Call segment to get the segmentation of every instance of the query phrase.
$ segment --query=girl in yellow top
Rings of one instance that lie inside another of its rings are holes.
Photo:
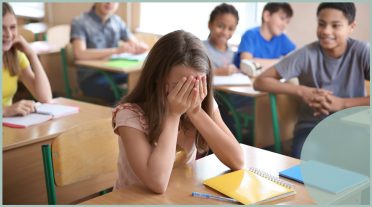
[[[2,75],[3,79],[2,84],[2,91],[3,97],[2,101],[3,109],[3,116],[27,115],[35,110],[35,102],[30,100],[22,100],[13,104],[12,102],[13,97],[17,90],[18,79],[22,82],[36,99],[41,102],[49,102],[52,98],[52,94],[50,84],[42,66],[37,56],[25,39],[22,36],[18,35],[17,28],[17,23],[14,11],[8,3],[2,3],[3,19],[2,24],[3,32],[2,45],[3,58]]]

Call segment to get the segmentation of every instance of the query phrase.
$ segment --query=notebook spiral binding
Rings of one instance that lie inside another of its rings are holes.
[[[266,172],[253,167],[250,167],[249,170],[250,171],[260,176],[265,178],[278,184],[290,189],[294,189],[294,185],[289,183],[274,176]]]

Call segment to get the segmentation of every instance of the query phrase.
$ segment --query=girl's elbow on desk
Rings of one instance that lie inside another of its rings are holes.
[[[235,150],[237,151],[233,154],[232,155],[231,153],[229,158],[218,158],[222,160],[221,161],[233,171],[239,170],[244,168],[245,163],[244,162],[244,154],[242,150],[241,149],[239,150]]]
[[[151,183],[146,184],[147,187],[153,192],[159,194],[163,194],[166,190],[168,185],[168,181],[164,182],[166,181],[161,181],[161,179],[157,180],[155,180]]]
[[[231,168],[233,171],[243,169],[244,167],[244,158],[243,153],[242,151],[238,157],[237,155],[237,157],[233,162]]]

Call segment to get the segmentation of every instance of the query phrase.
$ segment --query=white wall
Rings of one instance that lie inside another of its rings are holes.
[[[316,15],[316,10],[319,3],[290,3],[294,11],[294,15],[291,20],[286,32],[289,36],[295,43],[297,47],[301,47],[304,45],[317,40],[316,35],[316,28],[317,24]],[[370,3],[355,3],[357,12],[356,13],[356,23],[357,25],[351,37],[368,42],[370,41],[370,28],[371,22],[370,7]]]

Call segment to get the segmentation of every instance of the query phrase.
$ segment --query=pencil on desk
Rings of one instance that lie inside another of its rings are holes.
[[[202,193],[196,192],[192,192],[192,196],[196,197],[207,198],[223,201],[226,201],[235,203],[239,203],[240,202],[236,200],[231,198],[226,197],[218,196]]]

